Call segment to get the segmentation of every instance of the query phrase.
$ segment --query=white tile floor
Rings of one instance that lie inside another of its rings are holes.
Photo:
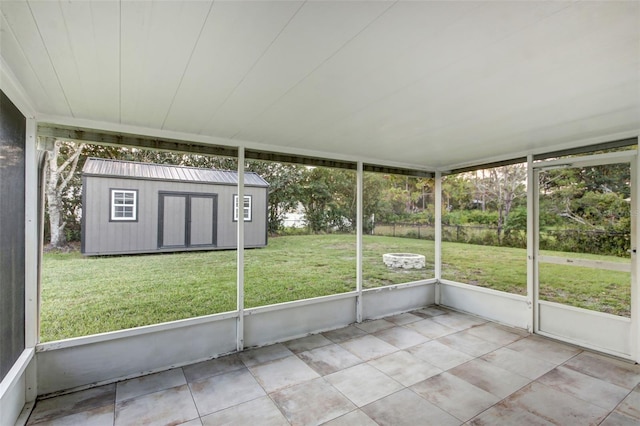
[[[30,425],[320,425],[502,425],[640,425],[640,366],[631,364],[485,321],[472,316],[433,307],[420,310],[249,351],[88,390],[39,401],[29,419]]]

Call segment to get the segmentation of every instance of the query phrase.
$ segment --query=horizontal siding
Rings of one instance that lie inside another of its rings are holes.
[[[217,227],[217,249],[231,249],[236,248],[237,223],[233,221],[233,197],[237,192],[237,186],[179,182],[85,176],[86,187],[84,193],[83,207],[84,221],[84,254],[115,254],[151,252],[158,251],[158,195],[160,191],[212,194],[218,195]],[[250,247],[258,247],[266,245],[267,188],[245,187],[245,193],[252,196],[252,221],[245,224],[245,246]],[[138,222],[110,222],[110,189],[138,190]]]
[[[245,222],[245,246],[261,246],[266,244],[267,216],[267,191],[254,188],[245,188],[245,195],[252,195],[252,222]]]

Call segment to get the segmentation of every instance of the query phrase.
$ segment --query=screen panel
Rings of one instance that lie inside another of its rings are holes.
[[[0,92],[0,271],[0,342],[0,381],[5,376],[25,348],[25,209],[25,158],[24,154],[25,144],[26,119],[4,93]]]

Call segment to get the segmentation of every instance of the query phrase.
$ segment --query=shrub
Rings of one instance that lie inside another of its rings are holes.
[[[543,249],[559,251],[587,253],[603,255],[613,255],[621,257],[627,257],[630,246],[630,234],[627,232],[620,232],[612,229],[606,230],[578,229],[565,229],[563,230],[550,230],[541,235],[540,242],[540,248]]]
[[[463,211],[451,211],[453,212],[448,212],[442,215],[442,223],[445,225],[461,225],[468,222],[466,216]]]
[[[494,212],[478,210],[469,210],[465,211],[467,219],[465,223],[470,223],[484,225],[497,226],[498,222],[498,212]]]

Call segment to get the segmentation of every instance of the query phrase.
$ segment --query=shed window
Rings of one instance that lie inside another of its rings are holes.
[[[125,190],[111,189],[111,214],[110,216],[112,221],[137,221],[137,191],[133,190]]]
[[[249,195],[244,195],[244,221],[251,221],[252,215],[252,208],[251,210],[252,202],[252,197]],[[234,195],[234,213],[233,220],[238,221],[239,212],[238,211],[238,195]]]

